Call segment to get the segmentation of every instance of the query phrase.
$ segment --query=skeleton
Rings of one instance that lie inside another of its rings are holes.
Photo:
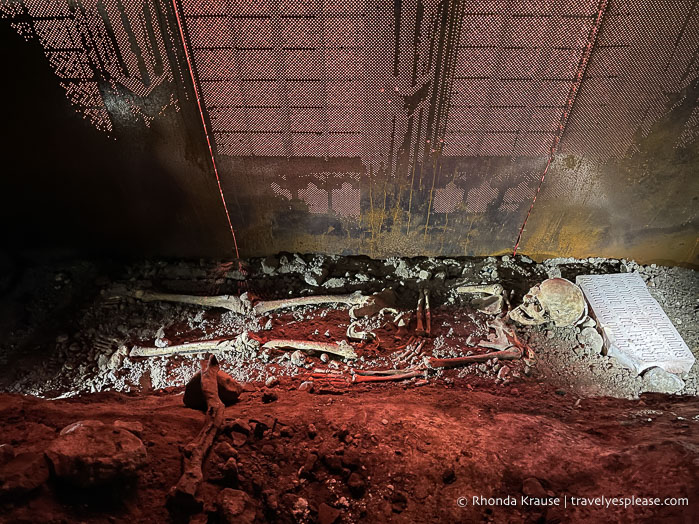
[[[503,286],[499,284],[488,284],[486,285],[465,285],[457,288],[456,292],[460,294],[467,294],[478,295],[471,300],[471,305],[476,309],[485,313],[495,315],[501,313],[505,302],[505,295]]]
[[[554,278],[543,281],[540,285],[532,287],[523,299],[523,303],[508,314],[511,319],[523,325],[538,325],[553,322],[556,327],[571,326],[581,321],[587,316],[587,304],[580,288],[568,280],[561,278]]]

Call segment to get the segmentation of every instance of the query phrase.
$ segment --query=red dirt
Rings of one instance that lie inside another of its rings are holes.
[[[277,401],[262,403],[263,391],[244,393],[239,403],[226,409],[226,418],[263,423],[260,433],[244,439],[236,433],[218,435],[217,444],[225,441],[237,448],[240,477],[236,488],[247,492],[256,503],[258,521],[316,522],[321,503],[341,510],[338,522],[476,522],[587,522],[604,520],[631,522],[693,522],[699,511],[699,440],[696,431],[699,420],[699,399],[647,395],[640,400],[597,398],[580,400],[530,383],[497,388],[484,382],[477,390],[441,385],[353,385],[332,396],[276,387]],[[66,491],[51,482],[26,498],[0,507],[0,522],[167,522],[166,495],[181,473],[181,448],[193,438],[203,424],[204,414],[184,407],[180,395],[173,393],[135,397],[106,392],[62,401],[0,394],[0,443],[11,443],[17,452],[45,450],[60,429],[79,419],[140,421],[149,459],[136,488],[115,505],[67,497]],[[523,480],[536,476],[550,496],[562,497],[689,497],[689,506],[546,507],[521,504]],[[218,522],[213,501],[226,483],[205,482],[201,490],[211,522]],[[516,497],[517,506],[473,505],[472,496],[501,497]],[[210,481],[221,462],[216,453],[210,454],[204,474]],[[309,437],[309,423],[318,430],[314,438]],[[468,498],[465,508],[456,503],[460,497]],[[308,502],[308,511],[302,511],[301,497]],[[353,496],[347,483],[357,487]]]

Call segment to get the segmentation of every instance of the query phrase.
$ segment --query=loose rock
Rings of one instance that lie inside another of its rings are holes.
[[[350,492],[355,498],[359,498],[365,493],[366,487],[366,483],[364,479],[357,472],[353,472],[350,476],[347,482]]]
[[[546,491],[541,484],[539,480],[533,477],[523,480],[522,493],[527,496],[539,498],[544,498],[548,496]]]
[[[10,497],[23,495],[37,489],[47,481],[49,477],[49,469],[45,458],[42,453],[22,453],[13,458],[0,467],[0,498]]]
[[[319,524],[334,524],[338,519],[341,513],[340,511],[324,503],[320,503],[318,510],[318,520]]]
[[[671,394],[676,393],[684,387],[684,381],[674,374],[670,373],[659,367],[655,367],[646,371],[643,376],[643,387],[646,392],[667,393]]]
[[[74,423],[64,428],[48,448],[46,455],[52,466],[53,472],[58,479],[69,482],[80,487],[91,487],[126,480],[135,476],[137,472],[146,462],[146,449],[142,441],[131,432],[96,420],[87,420]]]
[[[305,364],[306,360],[305,356],[303,352],[299,350],[295,350],[291,355],[291,363],[299,367],[303,367]]]
[[[143,433],[144,429],[142,424],[137,421],[127,421],[117,420],[113,423],[115,427],[126,430],[132,433],[139,438],[142,438]]]
[[[225,524],[253,524],[256,517],[256,511],[252,500],[246,492],[229,488],[225,488],[220,493],[217,502],[220,517]]]
[[[577,337],[578,342],[583,345],[593,354],[597,354],[601,353],[603,345],[603,338],[594,327],[585,327]]]

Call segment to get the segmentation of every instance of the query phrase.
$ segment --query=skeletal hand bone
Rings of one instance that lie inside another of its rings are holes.
[[[339,343],[331,343],[311,341],[293,340],[271,340],[262,345],[262,348],[279,349],[295,349],[308,352],[328,353],[349,359],[356,359],[357,356],[353,348],[344,340]]]
[[[365,331],[361,330],[357,321],[350,323],[346,333],[347,338],[351,340],[362,341],[368,341],[376,339],[376,334],[369,331]]]
[[[532,287],[523,299],[523,303],[508,314],[510,318],[523,325],[537,325],[552,322],[558,327],[569,326],[575,324],[585,317],[587,313],[587,304],[580,288],[568,280],[561,278],[552,278],[544,281],[538,286]]]
[[[502,319],[498,318],[488,324],[495,332],[495,335],[491,334],[488,335],[487,340],[477,343],[482,347],[493,349],[502,350],[507,349],[513,345],[508,336],[508,333],[512,335],[512,330],[506,326]]]

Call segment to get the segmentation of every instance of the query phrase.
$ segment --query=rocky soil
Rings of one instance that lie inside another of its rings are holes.
[[[0,304],[0,363],[4,368],[0,381],[0,390],[54,398],[101,391],[146,392],[182,386],[194,375],[204,354],[141,358],[128,357],[132,346],[161,347],[204,339],[231,338],[233,348],[219,354],[223,369],[245,384],[298,386],[323,371],[350,383],[356,369],[404,368],[422,365],[426,357],[455,357],[473,353],[474,346],[489,335],[492,317],[472,308],[468,300],[453,291],[458,284],[501,283],[515,307],[530,287],[549,277],[562,276],[574,282],[576,275],[634,271],[640,273],[692,351],[699,358],[698,296],[699,273],[689,269],[639,265],[631,261],[602,259],[551,259],[539,265],[526,257],[371,259],[360,257],[284,254],[263,259],[249,259],[239,266],[218,261],[150,261],[122,263],[70,258],[0,260],[4,270],[0,288],[5,292]],[[428,370],[412,381],[469,385],[483,379],[496,383],[542,382],[580,396],[611,396],[633,398],[648,390],[691,395],[698,394],[697,364],[675,384],[638,376],[601,353],[600,338],[592,323],[576,327],[556,328],[550,325],[515,329],[534,352],[534,358],[504,364],[493,361],[450,370]],[[415,329],[414,315],[406,335],[398,338],[391,317],[376,315],[361,322],[362,327],[378,334],[378,342],[353,344],[361,358],[354,362],[322,356],[260,349],[260,343],[273,338],[291,338],[329,342],[345,340],[350,319],[347,306],[301,307],[257,317],[193,305],[141,301],[127,296],[136,289],[201,295],[242,294],[268,299],[323,294],[374,293],[389,287],[396,291],[398,310],[414,313],[420,287],[430,289],[433,335],[421,345],[408,339]]]
[[[190,522],[226,523],[283,522],[333,524],[345,522],[659,522],[690,522],[699,510],[698,365],[680,378],[650,370],[641,378],[601,353],[601,339],[591,318],[572,328],[510,326],[527,349],[520,359],[505,361],[489,360],[450,369],[431,367],[428,359],[488,354],[481,346],[495,339],[497,321],[454,290],[460,284],[502,284],[511,307],[518,305],[529,288],[548,277],[638,271],[695,355],[699,356],[697,273],[689,269],[641,266],[629,261],[555,259],[538,264],[525,257],[371,260],[367,258],[284,254],[235,265],[218,261],[105,261],[69,257],[0,259],[0,455],[0,522],[186,522],[181,513],[168,511],[167,494],[182,473],[183,458],[205,419],[202,412],[183,406],[183,387],[199,370],[204,353],[159,357],[129,356],[134,346],[161,348],[199,340],[226,338],[228,346],[215,352],[223,369],[243,384],[239,401],[225,409],[225,423],[205,461],[198,497],[204,503]],[[389,287],[396,293],[396,307],[409,321],[401,334],[390,310],[360,319],[358,329],[375,333],[374,341],[347,342],[348,306],[299,307],[256,316],[191,305],[143,301],[132,297],[136,290],[202,295],[242,295],[264,300],[324,294],[375,293]],[[282,338],[349,343],[359,359],[263,348],[264,341]],[[432,336],[416,337],[416,304],[421,288],[430,291]],[[394,383],[361,383],[364,372],[417,369],[416,376]],[[637,498],[637,503],[618,506],[598,502],[600,498]]]
[[[533,383],[499,386],[483,377],[470,388],[439,384],[364,384],[329,395],[278,387],[274,398],[259,389],[243,394],[240,402],[225,409],[226,423],[204,465],[204,481],[199,492],[205,506],[191,522],[228,523],[274,522],[335,524],[345,522],[691,522],[699,509],[699,448],[697,441],[699,398],[646,394],[639,400],[600,398],[584,399]],[[181,474],[181,452],[203,424],[204,413],[184,407],[181,395],[173,393],[141,396],[107,392],[56,401],[0,393],[0,521],[13,523],[62,522],[115,523],[170,522],[166,495]],[[602,498],[660,499],[662,503],[607,506],[598,502],[572,504],[571,497]]]

